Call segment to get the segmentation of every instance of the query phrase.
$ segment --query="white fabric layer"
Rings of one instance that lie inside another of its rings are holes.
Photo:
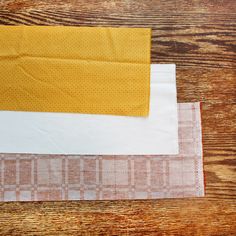
[[[60,113],[25,112],[3,111],[0,112],[0,153],[24,153],[47,154],[72,154],[105,155],[130,155],[173,154],[178,154],[178,131],[175,65],[168,65],[156,64],[151,66],[151,84],[150,113],[148,117],[134,117],[99,115]]]

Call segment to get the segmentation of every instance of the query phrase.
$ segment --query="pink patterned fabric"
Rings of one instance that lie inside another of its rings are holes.
[[[82,156],[46,155],[0,154],[0,201],[11,201],[80,200],[148,199],[189,197],[198,197],[204,195],[201,128],[200,107],[200,103],[184,103],[178,105],[179,115],[179,136],[180,154],[169,156],[156,155],[148,156]]]

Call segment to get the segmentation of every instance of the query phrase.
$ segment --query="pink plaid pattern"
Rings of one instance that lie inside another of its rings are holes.
[[[161,155],[143,156],[76,156],[54,155],[4,154],[0,154],[0,201],[22,201],[65,200],[89,200],[142,199],[172,198],[185,197],[196,197],[204,195],[201,128],[200,107],[200,103],[184,103],[178,105],[179,115],[179,137],[180,153],[176,155],[165,156]]]

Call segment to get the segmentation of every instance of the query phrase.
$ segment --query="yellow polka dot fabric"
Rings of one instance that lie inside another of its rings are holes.
[[[0,110],[55,112],[63,112],[136,116],[147,116],[149,111],[150,81],[150,52],[151,30],[142,28],[75,27],[55,26],[0,26]]]

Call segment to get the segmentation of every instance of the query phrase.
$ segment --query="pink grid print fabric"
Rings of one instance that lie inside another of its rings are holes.
[[[188,197],[198,197],[204,195],[202,148],[200,108],[200,103],[183,103],[178,105],[179,123],[179,139],[180,153],[176,155],[128,156],[75,156],[53,155],[6,154],[0,154],[0,201],[41,201],[48,200],[52,201],[61,200],[95,200],[138,199],[175,198]]]

